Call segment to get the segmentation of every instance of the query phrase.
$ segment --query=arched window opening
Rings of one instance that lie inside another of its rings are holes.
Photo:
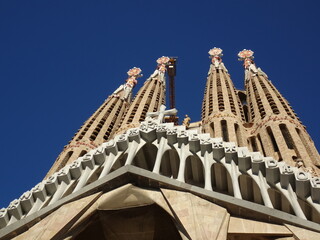
[[[295,149],[294,143],[290,133],[288,130],[287,126],[284,124],[280,124],[279,126],[282,134],[285,140],[286,144],[289,149]]]
[[[301,200],[303,199],[298,198],[298,202],[303,212],[308,220],[315,222],[320,223],[320,214],[316,211],[313,208],[310,204],[305,201]]]
[[[260,151],[258,149],[256,140],[254,136],[250,137],[251,147],[252,145],[252,151],[255,152]]]
[[[158,149],[151,143],[146,143],[138,152],[135,156],[133,160],[132,165],[142,168],[147,170],[152,171],[154,166],[157,153]]]
[[[259,142],[264,156],[266,157],[266,155],[262,140],[261,139],[260,134],[258,134],[257,137]]]
[[[178,154],[176,150],[170,149],[163,154],[161,161],[160,170],[160,174],[168,177],[172,177],[175,179],[177,178],[179,169],[180,161]]]
[[[80,157],[84,156],[87,152],[88,151],[82,150],[79,155],[79,157]]]
[[[226,194],[232,196],[234,196],[231,177],[229,173],[228,173],[226,169],[223,165],[219,163],[216,163],[212,165],[211,170],[211,179],[212,187],[214,191]]]
[[[110,170],[110,172],[112,172],[120,168],[125,165],[127,158],[128,154],[126,153],[124,154],[122,154],[115,162],[112,166]],[[106,162],[108,160],[107,158]]]
[[[210,125],[210,131],[209,129],[210,133],[210,135],[213,139],[215,136],[214,123],[213,121]]]
[[[268,191],[269,196],[271,201],[274,208],[288,213],[290,214],[294,214],[294,212],[292,206],[291,207],[290,203],[286,197],[277,190],[273,189],[274,188],[269,188]]]
[[[267,128],[267,132],[269,136],[270,140],[272,143],[273,149],[275,152],[279,152],[279,149],[274,136],[272,131],[269,125]]]
[[[222,120],[221,123],[221,128],[223,141],[224,141],[228,142],[229,140],[228,131],[227,122],[226,120]]]
[[[247,105],[243,105],[243,108],[245,120],[247,122],[249,122],[248,107]]]
[[[240,147],[243,146],[242,138],[240,128],[238,124],[234,124],[236,136],[238,146]]]
[[[302,133],[300,129],[296,128],[296,132],[297,132],[300,138],[300,139],[304,146],[307,152],[310,157],[310,158],[314,158],[314,156],[310,147],[308,141],[305,137],[303,133]]]
[[[185,176],[185,182],[190,184],[198,186],[203,188],[204,186],[204,168],[202,163],[199,157],[195,156],[190,156],[186,159]]]
[[[59,165],[57,170],[59,170],[66,165],[66,164],[71,157],[73,155],[74,151],[69,151],[65,156],[64,158]]]
[[[241,194],[244,200],[246,200],[260,204],[263,204],[263,200],[261,194],[260,189],[257,184],[250,176],[246,175],[240,175],[239,178],[239,182]]]

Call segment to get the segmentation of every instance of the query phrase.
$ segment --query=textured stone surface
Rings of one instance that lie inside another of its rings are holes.
[[[160,191],[154,190],[149,190],[137,187],[130,184],[124,186],[107,193],[101,196],[98,200],[98,210],[114,210],[118,209],[149,205],[155,203],[165,210],[172,216],[172,213],[168,206],[163,196]]]
[[[233,234],[253,234],[274,235],[286,235],[291,236],[292,234],[285,226],[281,225],[273,224],[262,222],[233,217],[230,217],[230,220],[228,229],[228,233]]]
[[[293,233],[295,238],[298,240],[319,240],[320,238],[320,233],[319,233],[305,229],[294,226],[287,224],[284,225]],[[319,230],[320,232],[320,229]]]
[[[89,196],[75,201],[67,204],[63,206],[48,216],[32,227],[24,233],[13,239],[18,240],[47,240],[52,238],[58,234],[63,231],[66,226],[74,221],[80,216],[81,216],[88,206],[90,206],[102,193],[96,193]]]
[[[226,239],[227,228],[227,224],[230,216],[228,212],[223,208],[200,198],[188,193],[176,191],[165,189],[161,189],[165,197],[169,203],[173,210],[192,239]]]

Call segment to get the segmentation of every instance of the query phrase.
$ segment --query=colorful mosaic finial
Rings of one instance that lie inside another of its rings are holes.
[[[243,60],[247,58],[253,59],[254,58],[253,56],[254,52],[251,50],[243,49],[245,50],[243,50],[238,53],[239,60]]]
[[[168,65],[170,58],[165,56],[163,56],[157,59],[158,66],[158,70],[162,72],[165,72],[166,70],[166,65]]]
[[[208,53],[209,53],[210,57],[211,58],[215,57],[219,57],[223,56],[222,51],[224,51],[220,48],[213,47],[215,48],[210,49]]]
[[[220,48],[219,48],[213,47],[215,48],[210,49],[208,53],[209,53],[213,65],[214,64],[217,68],[219,65],[222,61],[221,57],[223,56],[222,51],[224,51]]]
[[[244,62],[243,66],[244,64],[245,69],[248,69],[251,64],[254,64],[254,60],[253,62],[254,56],[253,57],[254,52],[251,50],[243,49],[245,50],[243,50],[238,53],[239,61],[244,61]]]
[[[126,81],[126,86],[131,87],[129,88],[134,88],[136,86],[137,82],[137,80],[135,80],[143,75],[139,73],[143,72],[142,71],[140,68],[135,67],[131,69],[127,72],[127,73],[129,77]]]

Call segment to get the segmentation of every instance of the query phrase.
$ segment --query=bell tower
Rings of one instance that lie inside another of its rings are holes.
[[[119,86],[105,101],[87,121],[83,125],[74,136],[67,146],[66,145],[47,174],[48,177],[63,167],[67,164],[84,155],[90,150],[95,148],[110,138],[116,129],[115,128],[120,122],[121,118],[130,104],[132,92],[132,89],[136,86],[138,77],[140,77],[141,69],[134,67],[127,72],[128,76],[126,83]]]
[[[320,171],[316,166],[320,166],[319,154],[316,149],[314,144],[306,130],[286,99],[279,92],[261,69],[256,67],[253,56],[254,52],[246,49],[238,53],[240,60],[244,61],[245,75],[245,85],[247,97],[249,121],[253,123],[250,133],[250,142],[253,151],[260,151],[266,156],[271,156],[280,161],[285,161],[287,164],[301,168],[306,168],[309,172]]]
[[[210,69],[209,69],[202,107],[202,122],[203,132],[210,133],[210,137],[221,137],[225,141],[229,141],[237,143],[238,146],[244,146],[245,144],[246,134],[243,125],[245,118],[241,102],[228,72],[222,61],[222,49],[218,48],[214,48],[209,51],[211,62]]]
[[[169,64],[169,57],[165,57],[163,56],[156,60],[158,64],[156,69],[152,75],[147,79],[136,95],[132,103],[128,109],[121,122],[119,129],[117,130],[117,134],[125,132],[128,128],[134,128],[140,125],[140,122],[144,121],[148,112],[157,112],[160,108],[161,105],[165,103],[165,92],[166,82],[165,75],[167,68],[166,66]]]

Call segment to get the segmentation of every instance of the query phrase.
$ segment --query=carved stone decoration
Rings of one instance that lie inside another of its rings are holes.
[[[167,127],[163,125],[159,125],[158,127],[157,125],[156,131],[159,132],[167,132]]]
[[[32,192],[38,192],[43,190],[44,188],[44,184],[45,183],[41,182],[39,183],[34,187],[32,188]]]
[[[177,134],[177,128],[172,128],[167,130],[167,135],[173,135]]]
[[[14,216],[14,218],[18,220],[19,219],[21,218],[23,214],[22,211],[20,204],[20,200],[16,199],[12,201],[9,205],[7,209],[9,214],[9,215]]]
[[[163,56],[157,59],[158,66],[158,70],[163,73],[166,71],[166,66],[168,65],[170,58],[165,56]]]
[[[223,142],[213,142],[213,148],[223,148]]]
[[[0,218],[4,217],[7,213],[7,209],[5,208],[1,208],[0,211]]]
[[[107,148],[111,148],[115,146],[115,142],[113,139],[105,143],[106,147]]]
[[[133,137],[134,136],[139,135],[139,130],[137,129],[131,129],[128,134],[129,137]]]
[[[7,209],[10,210],[16,209],[19,205],[20,204],[20,200],[16,199],[11,202],[10,203]]]
[[[23,193],[19,199],[21,200],[19,201],[28,200],[32,197],[32,192],[30,191],[26,191],[28,192]]]
[[[285,164],[285,166],[284,164],[281,168],[282,172],[282,174],[293,174],[293,170],[291,166]]]
[[[158,124],[163,123],[164,117],[168,115],[176,115],[178,111],[174,108],[172,109],[166,110],[166,106],[165,105],[161,105],[159,111],[157,112],[149,112],[147,113],[147,117],[148,125],[150,121],[151,123],[151,119],[157,122]],[[146,123],[141,123],[144,124]]]
[[[0,211],[0,229],[4,227],[8,224],[9,220],[9,215],[8,217],[7,209],[5,208],[1,208]]]
[[[270,159],[266,161],[267,167],[270,168],[276,168],[278,166],[277,161],[273,159]]]
[[[189,128],[190,123],[191,119],[188,115],[185,115],[185,117],[182,124],[183,125],[187,128]]]

